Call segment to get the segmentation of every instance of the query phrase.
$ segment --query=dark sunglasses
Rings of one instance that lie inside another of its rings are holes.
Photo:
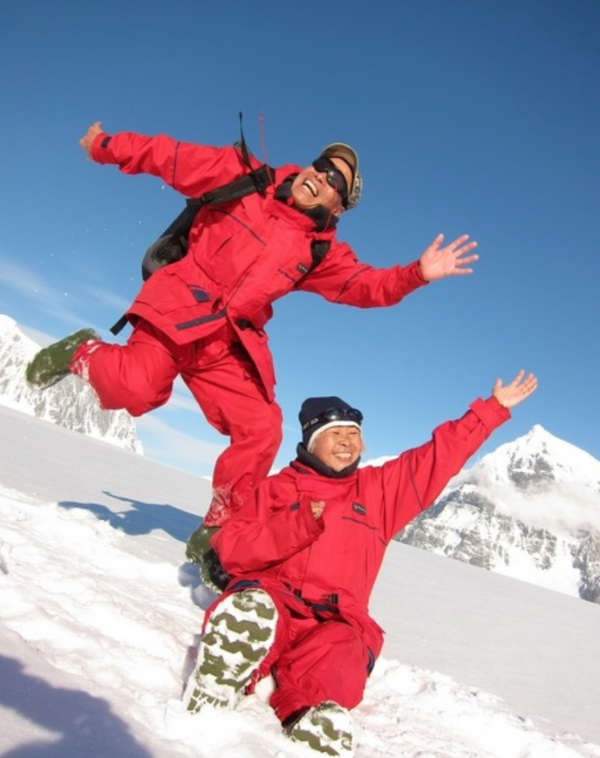
[[[326,180],[329,185],[338,192],[344,203],[346,203],[348,198],[348,189],[345,177],[335,166],[331,160],[325,157],[320,157],[311,163],[313,167],[317,172],[326,174]]]
[[[357,409],[352,408],[346,409],[332,407],[315,417],[310,419],[302,425],[302,432],[317,424],[341,420],[348,420],[353,421],[360,425],[363,419],[363,414]]]

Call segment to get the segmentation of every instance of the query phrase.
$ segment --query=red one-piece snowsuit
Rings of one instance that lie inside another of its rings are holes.
[[[349,246],[336,240],[334,228],[319,232],[309,217],[274,197],[275,188],[286,178],[299,172],[299,166],[287,165],[275,169],[275,181],[264,197],[257,193],[216,207],[206,206],[199,211],[190,230],[188,256],[155,272],[143,285],[127,314],[135,327],[127,346],[102,344],[87,357],[86,375],[105,408],[125,408],[133,415],[140,415],[168,401],[175,377],[180,373],[211,424],[232,439],[230,446],[220,455],[213,472],[213,488],[222,496],[215,499],[204,524],[217,525],[267,474],[281,440],[281,413],[274,399],[275,375],[264,327],[272,314],[271,302],[296,289],[317,293],[334,302],[363,307],[386,306],[397,303],[424,282],[417,263],[379,270],[359,262]],[[96,162],[117,164],[125,174],[148,173],[158,176],[185,196],[198,196],[249,172],[239,152],[233,147],[218,148],[179,142],[167,136],[149,137],[131,133],[101,134],[93,142],[91,155]],[[323,261],[312,271],[311,241],[324,239],[331,244]]]
[[[369,598],[388,543],[399,530],[433,502],[450,479],[496,428],[511,415],[493,396],[485,401],[477,399],[462,418],[439,425],[428,443],[408,451],[379,467],[367,466],[341,478],[328,477],[296,461],[276,475],[267,478],[257,489],[253,499],[225,523],[211,540],[225,569],[233,576],[227,591],[207,612],[206,619],[228,594],[244,587],[256,585],[270,594],[279,612],[275,642],[253,681],[272,669],[277,687],[270,701],[281,720],[298,710],[330,699],[349,709],[359,704],[369,672],[382,647],[384,633],[368,613]],[[310,501],[326,501],[322,517],[314,519]]]

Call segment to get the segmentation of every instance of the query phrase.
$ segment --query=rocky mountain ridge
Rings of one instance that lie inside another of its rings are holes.
[[[23,333],[13,319],[5,315],[0,315],[0,403],[28,414],[36,416],[71,430],[97,438],[131,451],[142,453],[142,446],[136,435],[134,419],[126,412],[102,410],[92,389],[77,377],[71,375],[43,392],[30,388],[25,381],[25,366],[40,347],[35,342]]]

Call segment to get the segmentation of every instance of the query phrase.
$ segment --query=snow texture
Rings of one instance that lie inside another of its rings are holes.
[[[180,696],[192,664],[203,612],[213,596],[200,585],[197,570],[183,560],[183,545],[209,500],[209,483],[10,409],[0,409],[0,748],[2,758],[210,758],[234,755],[238,758],[280,758],[311,755],[305,747],[289,743],[267,703],[269,679],[233,713],[208,708],[193,717],[184,712]],[[357,758],[422,757],[475,758],[600,756],[597,698],[600,676],[596,647],[599,607],[393,542],[376,589],[372,611],[387,629],[387,643],[367,686],[364,701],[353,712],[357,733]],[[485,691],[503,691],[504,700]]]
[[[69,376],[53,386],[43,391],[30,388],[25,381],[25,367],[41,347],[22,332],[12,318],[0,314],[0,404],[47,420],[64,427],[139,453],[143,452],[141,442],[137,439],[133,418],[125,411],[107,411],[100,408],[97,398],[90,386],[77,377]]]

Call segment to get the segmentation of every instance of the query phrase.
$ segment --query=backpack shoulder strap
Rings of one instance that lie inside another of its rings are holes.
[[[244,197],[255,192],[264,195],[267,187],[274,182],[275,176],[274,168],[265,165],[226,184],[211,190],[198,197],[188,198],[185,207],[160,236],[174,235],[178,237],[187,237],[196,214],[204,205],[215,205]]]
[[[307,274],[311,273],[322,261],[325,257],[330,248],[330,240],[313,240],[311,243],[311,248],[312,264]]]
[[[188,207],[197,209],[205,205],[214,205],[235,200],[256,192],[263,195],[269,185],[273,184],[275,177],[274,169],[264,163],[258,168],[226,184],[209,191],[197,198],[189,198],[186,202]]]

